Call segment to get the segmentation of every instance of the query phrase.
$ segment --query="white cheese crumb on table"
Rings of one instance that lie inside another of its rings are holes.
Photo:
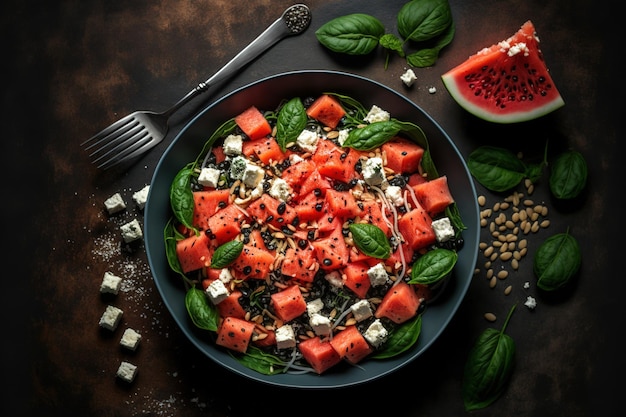
[[[140,210],[143,210],[147,201],[148,196],[150,187],[148,184],[141,189],[133,194],[132,199],[133,197],[133,200]]]
[[[127,223],[120,226],[120,229],[125,243],[129,243],[136,240],[141,239],[143,236],[141,225],[137,219],[133,219],[133,220]]]
[[[117,295],[119,291],[121,286],[122,278],[113,274],[107,270],[104,274],[103,279],[100,286],[100,292],[104,294],[104,293],[108,293]]]
[[[116,329],[121,319],[123,314],[122,310],[112,305],[108,305],[100,319],[99,324],[102,327],[112,331]]]
[[[137,366],[129,362],[122,361],[117,371],[116,376],[129,383],[133,381],[137,373]]]
[[[133,329],[127,328],[124,332],[120,341],[121,346],[130,350],[135,351],[138,346],[141,339],[141,335]]]
[[[119,212],[125,209],[126,205],[120,193],[115,193],[104,201],[105,208],[109,214],[114,214]]]

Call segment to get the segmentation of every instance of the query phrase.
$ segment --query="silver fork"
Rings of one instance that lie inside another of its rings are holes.
[[[93,163],[100,168],[107,169],[138,156],[152,148],[164,139],[169,129],[168,120],[173,114],[190,101],[213,85],[231,75],[280,40],[288,36],[299,34],[306,30],[311,20],[311,11],[305,4],[296,4],[287,8],[280,17],[255,39],[209,79],[200,83],[170,108],[163,112],[143,111],[137,111],[126,116],[104,129],[81,144],[88,151]]]

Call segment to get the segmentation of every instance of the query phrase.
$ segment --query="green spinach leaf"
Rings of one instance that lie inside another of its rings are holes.
[[[378,226],[367,223],[352,223],[349,228],[357,248],[367,255],[379,259],[388,259],[391,253],[391,247],[386,235]]]
[[[189,166],[186,166],[178,172],[170,186],[170,204],[175,217],[185,226],[191,229],[196,229],[193,225],[194,200],[191,188],[191,179],[195,171]]]
[[[166,224],[164,231],[164,237],[166,253],[166,257],[169,265],[172,270],[184,276],[176,250],[176,245],[179,238],[177,236],[178,233],[174,225],[172,217]]]
[[[509,190],[519,184],[526,176],[526,166],[522,160],[518,158],[515,154],[506,149],[492,146],[481,146],[469,154],[468,161],[468,167],[471,173],[478,182],[488,189],[493,191],[500,192]]]
[[[458,254],[452,250],[442,248],[438,248],[427,252],[422,256],[413,264],[411,272],[411,278],[408,284],[417,284],[428,285],[436,283],[445,278],[451,273],[458,259]]]
[[[224,268],[228,266],[233,263],[242,252],[245,244],[241,241],[234,240],[225,243],[217,247],[212,257],[210,267],[215,269],[219,269]]]
[[[305,129],[307,122],[307,118],[306,111],[300,97],[295,97],[290,100],[281,107],[279,111],[276,127],[276,139],[282,151],[285,152],[288,144],[296,141],[301,132]]]
[[[202,290],[192,287],[187,292],[185,298],[185,303],[187,311],[195,326],[210,331],[217,331],[219,315],[214,305],[210,304],[206,296]]]
[[[359,150],[372,150],[382,145],[397,135],[402,130],[402,124],[392,119],[392,120],[376,122],[368,124],[361,128],[351,130],[348,135],[348,138],[344,141],[344,146],[353,148]]]
[[[255,346],[249,346],[245,354],[241,355],[237,355],[230,351],[228,352],[232,357],[244,366],[265,375],[273,375],[283,373],[286,369],[286,363],[277,357],[267,353]]]
[[[387,359],[398,355],[406,351],[415,345],[421,332],[422,318],[421,314],[419,314],[414,318],[404,323],[391,332],[384,344],[382,348],[374,352],[370,357],[374,359]]]
[[[515,308],[515,304],[510,310],[502,329],[498,331],[492,328],[486,329],[480,336],[470,352],[464,368],[464,372],[462,384],[462,394],[466,412],[485,408],[497,400],[504,391],[513,372],[515,357],[515,344],[512,338],[504,333]]]
[[[422,0],[418,1],[409,1],[401,8],[397,16],[398,31],[403,38],[417,42],[429,40],[444,32],[449,27],[452,22],[452,16],[450,6],[447,0]]]
[[[547,239],[540,245],[535,253],[533,261],[533,271],[538,279],[537,286],[542,289],[548,291],[555,290],[565,285],[576,273],[579,269],[582,259],[581,251],[577,240],[568,233],[560,233],[552,236]]]
[[[361,13],[356,13],[335,18],[322,25],[315,33],[318,40],[324,46],[332,51],[352,55],[365,55],[373,51],[379,45],[379,40],[385,33],[385,29],[381,22],[373,16]]]
[[[550,190],[555,197],[559,199],[571,199],[577,197],[584,188],[586,184],[588,172],[587,165],[585,159],[581,153],[573,150],[569,150],[560,154],[553,162],[551,166],[549,181]]]

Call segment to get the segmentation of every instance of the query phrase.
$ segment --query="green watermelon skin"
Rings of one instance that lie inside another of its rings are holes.
[[[539,46],[540,42],[533,24],[530,20],[523,24],[517,33],[505,40],[482,50],[471,56],[464,62],[442,75],[442,80],[446,88],[454,100],[467,111],[482,119],[496,123],[516,123],[536,119],[560,108],[565,104],[550,74]]]

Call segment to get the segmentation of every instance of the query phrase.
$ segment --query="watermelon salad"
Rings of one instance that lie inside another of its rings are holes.
[[[341,362],[354,365],[364,360],[380,360],[401,354],[417,343],[426,306],[443,290],[462,247],[463,224],[445,176],[437,174],[424,132],[415,124],[395,119],[377,104],[367,108],[349,96],[322,92],[319,96],[283,100],[276,109],[259,109],[253,106],[227,120],[209,138],[195,160],[183,166],[171,183],[170,196],[172,215],[163,232],[169,266],[185,281],[185,306],[194,325],[209,332],[219,349],[225,349],[246,367],[268,375],[286,372],[333,372]]]

